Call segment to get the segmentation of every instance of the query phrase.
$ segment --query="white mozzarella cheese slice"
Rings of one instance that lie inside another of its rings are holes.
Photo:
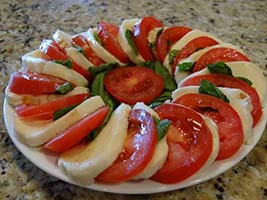
[[[78,106],[62,117],[54,121],[50,122],[42,122],[38,123],[34,122],[29,122],[22,119],[16,115],[14,117],[14,126],[16,134],[21,141],[26,144],[30,146],[39,146],[47,142],[80,120],[84,117],[97,110],[105,105],[103,101],[100,96],[96,96],[86,100]]]
[[[130,30],[132,33],[134,25],[138,22],[139,19],[127,19],[125,20],[124,20],[119,28],[118,41],[122,49],[125,53],[130,59],[133,63],[137,64],[141,63],[145,61],[139,53],[137,55],[135,54],[133,49],[132,48],[129,44],[125,34],[126,30]]]
[[[182,49],[185,45],[194,39],[199,37],[203,37],[205,36],[215,40],[215,42],[216,40],[219,44],[223,42],[222,41],[216,37],[212,35],[209,33],[198,30],[192,30],[185,35],[179,40],[171,47],[170,51],[174,50],[178,50],[178,51]],[[169,62],[169,54],[167,54],[164,60],[163,65],[171,72],[172,67],[170,63]]]
[[[22,70],[33,72],[36,72],[41,74],[45,74],[57,77],[73,83],[78,86],[86,86],[88,85],[88,81],[81,75],[79,73],[60,64],[55,63],[51,61],[47,61],[43,59],[43,56],[41,51],[40,50],[36,50],[34,51],[29,53],[22,56]]]
[[[227,96],[230,101],[230,104],[235,110],[239,115],[241,119],[244,135],[244,142],[251,143],[251,139],[253,120],[251,113],[252,107],[250,97],[245,93],[239,89],[225,88],[219,87],[220,90]],[[199,87],[200,86],[190,86],[186,87],[178,88],[177,90],[173,91],[172,95],[173,101],[181,96],[185,94],[192,93],[198,93]]]
[[[151,160],[142,172],[133,177],[132,179],[136,180],[139,179],[144,179],[149,178],[159,170],[163,165],[166,160],[168,153],[168,147],[166,139],[166,136],[165,136],[157,143],[156,148],[153,155]],[[150,113],[153,116],[157,118],[159,118],[158,114],[152,109],[144,104],[145,103],[136,103],[133,108],[134,109],[143,109]]]
[[[126,64],[121,62],[113,55],[109,52],[95,39],[94,34],[97,30],[94,28],[95,29],[90,29],[86,32],[80,33],[85,36],[89,42],[91,46],[91,47],[98,57],[102,59],[104,62],[109,63],[118,63],[120,65],[126,65]]]
[[[72,37],[68,34],[58,29],[53,35],[52,38],[53,36],[53,38],[62,49],[65,49],[66,47],[70,47],[74,46],[72,44]]]
[[[91,142],[87,144],[81,144],[66,152],[61,155],[58,161],[58,165],[65,173],[79,184],[83,185],[87,185],[93,182],[95,177],[97,176],[106,169],[114,162],[121,151],[122,151],[125,140],[127,136],[128,124],[128,118],[131,108],[131,107],[125,104],[121,104],[113,113],[110,119],[106,125],[96,138]]]

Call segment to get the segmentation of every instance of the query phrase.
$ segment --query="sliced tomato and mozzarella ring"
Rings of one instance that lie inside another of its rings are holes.
[[[30,146],[38,146],[42,145],[55,137],[60,133],[68,128],[80,120],[84,117],[97,110],[105,105],[103,101],[100,96],[96,96],[88,99],[73,109],[62,117],[54,121],[42,122],[36,122],[26,121],[21,118],[17,115],[15,115],[14,124],[15,131],[19,139],[24,143]]]
[[[131,178],[135,180],[144,179],[150,178],[152,175],[156,173],[156,171],[160,169],[164,163],[167,157],[168,153],[168,147],[166,139],[166,136],[159,141],[157,143],[153,156],[151,160],[143,170],[143,171]],[[152,109],[144,104],[145,103],[136,103],[133,108],[134,109],[141,109],[145,110],[151,114],[153,118],[154,117],[159,118],[158,114]]]
[[[60,64],[58,64],[52,61],[47,61],[44,54],[39,50],[35,50],[35,51],[28,53],[23,56],[22,57],[22,71],[36,72],[37,73],[41,74],[45,74],[57,77],[72,83],[77,86],[86,86],[88,85],[88,81],[80,74],[72,69],[68,68],[67,67]]]
[[[145,17],[141,19],[134,25],[133,32],[133,41],[138,51],[142,58],[146,61],[155,61],[155,57],[151,48],[149,45],[149,41],[148,38],[149,34],[153,29],[158,28],[163,28],[163,26],[162,22],[157,19],[153,17]]]
[[[192,54],[188,57],[184,59],[180,60],[178,64],[189,63],[195,63],[193,67],[192,72],[196,72],[204,68],[209,64],[215,63],[218,62],[225,62],[246,61],[250,61],[245,55],[241,49],[235,46],[228,43],[221,43],[223,44],[214,45],[198,51]],[[179,67],[176,67],[175,74],[175,78],[177,83],[178,83],[187,76],[190,75],[191,72],[179,70]]]
[[[135,176],[139,173],[142,172],[151,160],[153,156],[155,149],[157,141],[157,128],[152,117],[150,113],[142,109],[132,109],[128,119],[129,123],[128,130],[128,134],[126,140],[124,144],[123,149],[111,166],[110,166],[104,171],[99,175],[97,176],[96,180],[101,182],[110,183],[116,183],[128,180]]]
[[[127,55],[132,62],[136,64],[139,64],[145,61],[140,54],[137,49],[132,39],[132,35],[134,27],[134,26],[138,21],[140,19],[125,19],[122,23],[119,28],[118,41],[122,49]]]
[[[60,155],[58,162],[58,166],[70,177],[78,183],[82,185],[87,185],[93,182],[95,177],[96,177],[102,172],[110,166],[115,161],[122,150],[125,140],[127,136],[128,124],[128,119],[131,107],[125,104],[121,104],[113,113],[111,117],[106,125],[101,131],[97,137],[91,142],[87,143],[82,143],[67,151]]]
[[[202,114],[214,120],[218,127],[218,132],[220,140],[220,148],[218,156],[215,160],[221,160],[226,159],[230,157],[236,153],[240,148],[244,142],[244,132],[242,122],[240,117],[237,111],[230,105],[221,99],[209,95],[203,94],[191,93],[187,93],[175,99],[173,103],[181,104],[188,107],[193,109]]]
[[[176,183],[185,179],[193,175],[201,169],[209,159],[211,155],[213,148],[213,137],[203,118],[198,113],[191,109],[177,104],[170,104],[166,103],[154,109],[159,113],[161,119],[168,119],[172,121],[172,122],[167,133],[167,140],[169,151],[167,159],[163,165],[152,177],[153,180],[163,183]]]
[[[249,143],[251,143],[252,129],[253,123],[253,119],[251,114],[252,108],[251,100],[248,94],[239,89],[226,88],[220,87],[219,89],[223,92],[224,96],[225,94],[229,100],[230,104],[235,110],[239,115],[241,119],[244,135],[244,142]],[[199,92],[199,86],[190,86],[186,87],[183,87],[176,90],[172,92],[172,97],[174,100],[184,95],[193,93],[194,94],[198,94]],[[208,117],[208,110],[206,114]]]

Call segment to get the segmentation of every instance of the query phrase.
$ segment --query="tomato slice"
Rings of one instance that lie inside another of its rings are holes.
[[[106,105],[95,112],[91,114],[88,115],[61,133],[56,137],[44,145],[44,149],[46,149],[54,152],[61,153],[66,151],[73,147],[77,144],[84,138],[92,131],[101,125],[105,119],[108,113],[109,109]]]
[[[104,63],[96,54],[91,47],[89,42],[87,40],[85,36],[81,35],[76,35],[76,36],[72,38],[74,44],[80,47],[83,51],[85,56],[90,62],[96,66],[98,66]]]
[[[242,124],[239,114],[227,103],[220,99],[209,95],[203,94],[186,94],[173,101],[176,103],[184,105],[191,108],[204,115],[214,120],[218,127],[218,131],[220,143],[220,148],[219,153],[216,160],[220,160],[228,158],[238,151],[242,144],[244,140],[244,136]]]
[[[193,68],[193,72],[199,71],[200,70],[204,68],[209,64],[211,64],[217,62],[224,62],[243,61],[250,61],[245,55],[241,53],[236,50],[230,48],[224,47],[220,47],[218,48],[210,49],[210,50],[206,52],[200,57],[196,63]]]
[[[68,59],[72,60],[65,55],[65,53],[55,41],[47,40],[43,40],[40,46],[40,48],[41,52],[45,54],[50,60],[65,61],[67,61]],[[72,69],[79,73],[83,76],[88,80],[91,80],[91,77],[88,71],[83,68],[76,63],[77,62],[72,61]]]
[[[48,120],[53,119],[53,116],[54,112],[62,109],[72,105],[76,105],[81,103],[86,99],[90,97],[90,95],[88,94],[78,94],[76,95],[68,96],[57,99],[44,104],[38,105],[26,105],[24,104],[15,108],[15,112],[21,117],[26,119],[35,120]]]
[[[118,42],[117,37],[117,36],[119,32],[119,28],[111,23],[103,22],[102,21],[98,23],[97,32],[98,36],[100,39],[105,49],[108,51],[123,63],[130,63],[130,61],[128,57],[123,51]]]
[[[10,81],[8,87],[9,88],[11,92],[13,92],[17,94],[33,94],[31,95],[47,94],[56,93],[56,88],[61,85],[63,85],[66,81],[63,80],[59,78],[48,75],[39,74],[34,72],[25,72],[19,71],[21,72],[16,72],[12,73]]]
[[[136,24],[135,24],[133,32],[133,40],[136,47],[143,59],[147,61],[147,60],[154,61],[155,59],[152,51],[148,45],[148,36],[150,31],[156,28],[159,28],[164,26],[158,19],[151,17],[145,17],[141,20]]]
[[[157,134],[156,127],[153,120],[152,116],[146,111],[142,109],[137,109],[131,111],[129,118],[128,136],[125,142],[123,151],[119,155],[113,164],[98,176],[97,179],[99,181],[112,183],[125,181],[131,178],[142,171],[147,165],[151,159],[153,155],[156,146],[157,140]]]
[[[252,87],[243,81],[235,77],[230,76],[221,74],[209,74],[205,75],[201,75],[193,77],[184,81],[180,86],[182,87],[192,85],[200,85],[201,80],[207,80],[211,82],[217,86],[233,88],[237,88],[243,91],[249,95],[250,97],[253,108],[251,112],[253,119],[253,127],[257,124],[260,119],[262,115],[262,108],[259,96],[256,90]]]
[[[191,109],[177,104],[163,104],[155,109],[157,113],[160,115],[161,119],[168,119],[172,121],[172,122],[167,133],[167,142],[169,149],[167,159],[162,167],[152,177],[152,179],[162,183],[176,183],[185,179],[196,173],[207,161],[212,151],[213,140],[212,139],[212,135],[210,131],[206,125],[203,119],[198,113]]]
[[[172,67],[172,71],[174,74],[175,70],[175,69],[180,60],[186,58],[192,54],[200,49],[201,49],[212,46],[217,44],[219,43],[215,40],[211,38],[204,36],[203,37],[199,37],[192,40],[185,45],[174,59],[173,62]]]
[[[175,27],[171,27],[163,31],[163,32],[158,38],[156,42],[156,48],[157,56],[158,60],[162,63],[163,62],[171,47],[174,43],[181,39],[184,35],[192,30],[193,29],[185,27],[179,26],[173,26]]]
[[[152,100],[160,95],[163,89],[163,85],[164,83],[162,77],[154,72],[153,70],[143,67],[137,66],[132,67],[119,67],[109,72],[105,76],[104,81],[104,85],[108,92],[116,99],[121,102],[126,103],[132,105],[138,102],[143,102],[147,104],[151,102]]]

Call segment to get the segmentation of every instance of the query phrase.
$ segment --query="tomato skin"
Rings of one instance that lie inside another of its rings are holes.
[[[63,61],[67,61],[69,59],[67,55],[66,57],[64,50],[62,50],[58,44],[54,41],[48,40],[43,40],[43,41],[40,46],[40,51],[44,54],[51,60]],[[76,62],[72,61],[72,69],[79,73],[83,76],[88,80],[91,80],[92,77],[90,76],[89,72],[77,64]]]
[[[123,63],[130,63],[130,61],[128,57],[123,51],[118,42],[117,37],[117,36],[119,32],[119,28],[116,26],[110,23],[104,22],[100,22],[98,23],[97,32],[98,36],[100,39],[105,49],[108,51]]]
[[[61,85],[67,82],[59,78],[48,75],[39,74],[34,72],[25,72],[19,71],[21,72],[16,72],[12,73],[10,81],[8,87],[9,88],[11,92],[18,94],[32,94],[32,95],[49,94],[56,93],[56,88]]]
[[[20,117],[31,120],[49,120],[53,119],[53,116],[54,112],[69,106],[79,104],[85,100],[85,99],[90,97],[90,95],[88,94],[76,94],[78,95],[67,96],[44,104],[38,105],[25,105],[17,106],[15,109],[16,114]]]
[[[149,32],[155,28],[159,28],[164,26],[158,19],[151,17],[144,17],[144,18],[140,20],[137,24],[135,24],[133,32],[133,40],[136,47],[138,51],[144,60],[147,61],[149,60],[154,62],[155,58],[153,54],[152,51],[148,45],[148,38]]]
[[[162,63],[164,60],[170,49],[172,44],[173,44],[182,38],[184,35],[192,30],[191,28],[179,26],[173,26],[175,27],[171,27],[163,31],[163,32],[157,39],[156,44],[156,48],[157,56],[158,60]]]
[[[104,82],[105,87],[111,96],[112,96],[116,99],[121,102],[133,105],[138,102],[143,102],[147,104],[151,102],[155,98],[160,95],[163,89],[163,85],[164,83],[162,77],[154,72],[153,70],[144,67],[136,66],[130,67],[120,67],[113,70],[109,72],[105,75]]]
[[[207,80],[211,82],[217,86],[227,87],[232,88],[236,88],[240,89],[249,95],[251,99],[251,101],[253,108],[251,112],[253,119],[253,127],[257,124],[260,119],[262,115],[262,108],[259,96],[256,90],[243,81],[235,77],[230,76],[221,74],[209,74],[205,75],[200,75],[186,80],[179,86],[182,87],[192,85],[200,85],[201,80]]]
[[[129,118],[128,136],[126,139],[123,150],[113,164],[98,176],[96,179],[98,181],[110,183],[116,183],[128,180],[134,176],[142,171],[147,165],[151,159],[153,155],[156,146],[157,140],[157,131],[152,116],[146,111],[142,109],[137,109],[131,111]]]
[[[169,149],[168,155],[167,159],[163,165],[152,177],[152,179],[162,183],[176,183],[185,179],[196,173],[207,161],[212,151],[213,142],[212,135],[210,131],[206,125],[203,119],[198,113],[191,109],[177,104],[163,104],[154,110],[160,115],[161,119],[168,119],[172,121],[172,122],[167,133],[167,142]]]
[[[100,126],[105,119],[108,113],[109,109],[106,105],[93,113],[90,114],[79,121],[72,126],[67,129],[44,145],[44,149],[58,153],[62,153],[70,149],[76,145],[93,130]]]
[[[220,160],[227,159],[239,150],[244,140],[244,136],[242,124],[239,114],[227,103],[222,100],[212,96],[204,94],[185,94],[174,101],[173,103],[181,104],[195,110],[200,113],[208,117],[213,119],[218,126],[218,131],[220,143],[220,147],[218,156],[217,156],[216,160]],[[208,112],[207,109],[211,109]]]
[[[95,53],[91,47],[85,36],[81,35],[77,35],[71,39],[73,40],[73,41],[75,45],[77,45],[81,48],[82,48],[83,51],[85,56],[90,62],[96,66],[98,66],[104,63]]]
[[[175,69],[180,60],[186,58],[195,52],[199,49],[200,49],[212,46],[217,44],[219,43],[215,40],[211,38],[204,36],[202,36],[194,39],[187,43],[181,50],[178,55],[174,58],[172,66],[172,71],[174,74],[175,70]]]
[[[241,53],[236,50],[230,48],[224,47],[221,47],[217,48],[211,49],[205,53],[200,57],[196,63],[193,68],[193,72],[195,72],[200,70],[204,68],[209,64],[211,64],[217,62],[224,62],[243,61],[250,61],[245,55]]]

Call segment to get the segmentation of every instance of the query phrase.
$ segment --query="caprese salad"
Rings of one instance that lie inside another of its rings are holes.
[[[139,19],[125,19],[120,26],[100,21],[96,27],[72,36],[60,30],[55,31],[51,39],[42,41],[39,48],[22,56],[22,65],[20,70],[13,73],[6,89],[7,102],[14,107],[14,127],[17,138],[29,147],[42,147],[46,151],[55,152],[58,156],[58,167],[68,176],[80,185],[87,185],[94,182],[115,183],[132,180],[148,179],[167,184],[177,183],[186,179],[205,169],[214,162],[231,158],[242,146],[251,143],[253,129],[262,118],[266,91],[266,82],[261,69],[250,61],[240,48],[224,42],[209,33],[182,26],[167,27],[159,20],[153,17],[146,17]]]

